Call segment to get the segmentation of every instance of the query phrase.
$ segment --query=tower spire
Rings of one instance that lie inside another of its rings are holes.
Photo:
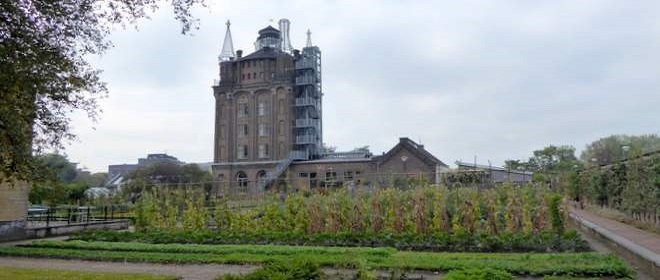
[[[310,28],[309,30],[308,28],[306,35],[307,33],[307,38],[306,47],[312,47],[311,34]]]
[[[230,27],[231,24],[229,20],[227,20],[226,25],[227,27],[225,36],[221,52],[219,56],[219,60],[222,61],[226,61],[230,60],[235,57]]]

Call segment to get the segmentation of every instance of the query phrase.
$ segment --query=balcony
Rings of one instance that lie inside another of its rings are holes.
[[[302,76],[296,77],[296,85],[301,85],[314,84],[316,81],[313,76],[304,75],[306,76]]]
[[[317,101],[316,99],[307,97],[308,98],[302,97],[304,98],[296,98],[295,101],[295,106],[317,106]]]
[[[305,118],[307,119],[296,119],[296,123],[295,126],[300,128],[305,127],[318,127],[319,125],[319,120],[317,119]]]
[[[316,142],[316,137],[313,135],[298,135],[300,136],[296,136],[296,144],[315,144]]]
[[[309,59],[303,59],[296,61],[295,66],[296,69],[316,69],[316,64],[313,60]]]

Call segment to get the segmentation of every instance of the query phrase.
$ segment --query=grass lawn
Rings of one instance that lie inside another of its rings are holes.
[[[331,247],[260,245],[205,245],[183,244],[157,244],[109,242],[61,241],[37,241],[30,245],[21,247],[0,247],[0,255],[61,258],[112,261],[173,263],[261,264],[275,262],[289,262],[293,259],[301,259],[312,260],[325,267],[347,267],[352,268],[364,265],[373,268],[391,269],[395,268],[446,271],[469,268],[488,268],[504,270],[517,275],[532,275],[537,276],[552,275],[597,276],[620,277],[631,276],[631,270],[619,259],[613,256],[594,253],[445,253],[400,251],[390,248]]]
[[[177,277],[158,276],[143,274],[117,273],[82,272],[63,270],[42,269],[24,268],[0,267],[0,279],[23,280],[67,280],[71,279],[94,280],[121,280],[125,279],[140,280],[173,280]]]

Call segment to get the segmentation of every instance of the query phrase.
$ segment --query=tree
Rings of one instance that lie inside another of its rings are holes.
[[[370,154],[371,153],[368,145],[363,146],[354,148],[351,152],[357,152]]]
[[[600,139],[589,144],[581,154],[580,158],[589,166],[602,165],[611,164],[625,159],[635,152],[642,153],[646,153],[660,150],[660,136],[653,134],[648,135],[633,136],[625,135],[613,135]]]
[[[329,154],[334,153],[336,152],[337,148],[336,146],[332,146],[326,143],[322,143],[321,152],[321,154]]]
[[[140,19],[148,16],[148,12],[157,9],[164,0],[74,0],[66,1],[23,0],[19,1],[3,1],[0,7],[0,180],[11,178],[22,180],[36,180],[39,173],[33,161],[33,154],[48,148],[61,148],[64,143],[76,137],[70,132],[70,111],[83,110],[94,121],[99,113],[97,100],[106,94],[107,90],[99,75],[100,71],[91,66],[87,60],[90,55],[101,54],[112,46],[107,36],[113,26],[133,25]],[[182,33],[186,33],[196,26],[196,20],[191,17],[190,10],[193,5],[199,4],[204,0],[170,0],[175,16],[182,24]]]
[[[46,154],[37,156],[35,158],[36,165],[42,174],[40,180],[34,181],[31,188],[28,196],[30,202],[40,204],[46,202],[50,204],[76,204],[83,200],[85,191],[89,188],[95,186],[94,184],[98,183],[96,179],[92,180],[95,176],[76,169],[76,164],[69,161],[67,157],[59,154]]]
[[[208,192],[212,186],[212,175],[207,171],[200,169],[198,165],[194,164],[179,165],[175,163],[164,162],[151,165],[146,168],[141,168],[136,170],[127,176],[128,182],[122,191],[129,198],[133,199],[144,190],[150,190],[155,186],[170,187],[187,186],[191,185],[204,188]]]
[[[536,172],[558,172],[576,170],[581,164],[575,155],[575,147],[565,145],[563,146],[555,146],[551,145],[540,150],[534,151],[527,164],[529,169]]]
[[[514,170],[527,169],[527,162],[524,162],[520,160],[505,160],[504,165],[505,163],[505,168],[508,170]]]

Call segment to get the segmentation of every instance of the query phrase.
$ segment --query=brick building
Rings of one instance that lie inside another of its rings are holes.
[[[234,52],[229,21],[219,61],[219,78],[212,87],[215,100],[215,126],[213,175],[218,182],[216,192],[258,193],[269,189],[291,187],[295,189],[335,186],[350,182],[364,184],[385,183],[386,173],[422,178],[435,183],[439,171],[448,167],[420,145],[407,138],[401,138],[398,144],[388,152],[380,156],[374,156],[367,152],[325,153],[322,148],[322,107],[321,50],[311,42],[311,32],[307,32],[307,45],[300,50],[294,50],[289,40],[289,21],[283,18],[279,23],[279,29],[269,26],[259,31],[255,46],[255,51],[244,56],[241,50]]]

